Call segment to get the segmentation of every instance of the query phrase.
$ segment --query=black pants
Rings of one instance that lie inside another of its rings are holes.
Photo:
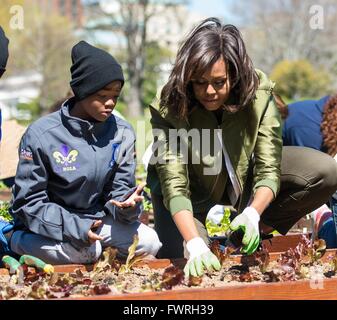
[[[279,232],[284,235],[288,232],[291,227],[301,218],[327,202],[331,196],[337,189],[337,165],[333,158],[323,153],[310,148],[300,147],[284,147],[282,152],[281,173],[281,181],[280,192],[276,198],[263,213],[261,217],[262,222],[272,227]],[[158,254],[159,258],[179,258],[184,256],[183,239],[175,224],[169,211],[165,208],[162,197],[152,193],[152,198],[154,211],[155,229],[163,245]],[[207,211],[202,213],[194,213],[196,225],[201,237],[207,241],[207,233],[205,227],[205,222]]]

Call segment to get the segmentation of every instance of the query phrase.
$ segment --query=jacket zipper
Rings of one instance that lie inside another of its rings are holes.
[[[96,184],[99,183],[100,179],[97,176],[97,153],[95,148],[93,144],[91,143],[90,142],[90,146],[93,151],[94,155],[95,162],[94,160],[95,166],[94,175],[93,180],[95,184],[95,185],[97,191],[97,186]],[[90,128],[89,131],[91,135],[91,138],[94,142],[96,139],[92,131],[92,128]]]
[[[236,171],[233,170],[237,181],[238,182],[239,192],[239,203],[238,208],[240,208],[243,196],[242,198],[242,195],[243,189],[241,183],[241,182],[236,172]],[[221,132],[222,142],[227,150],[224,139],[223,140],[222,134],[222,130]],[[230,163],[232,163],[229,153],[227,151],[227,153]],[[220,125],[218,125],[218,129],[222,129]],[[224,157],[223,150],[222,151],[222,157]],[[228,172],[228,179],[230,179],[229,174]],[[227,167],[226,170],[228,170]],[[216,182],[218,179],[217,177],[217,179]],[[213,190],[215,189],[214,187]],[[225,191],[226,193],[226,188]],[[221,144],[221,141],[220,142]]]
[[[219,173],[216,178],[213,188],[211,192],[212,195],[214,191],[220,176],[220,173]],[[221,157],[222,163],[221,167],[223,167],[223,152],[221,149]],[[222,126],[218,125],[218,129],[221,129],[221,127]]]

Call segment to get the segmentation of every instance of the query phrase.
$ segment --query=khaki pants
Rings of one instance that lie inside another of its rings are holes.
[[[288,146],[290,147],[283,147],[281,167],[281,185],[279,194],[261,216],[261,221],[267,225],[271,226],[281,234],[285,235],[294,224],[301,218],[327,202],[331,196],[337,189],[337,165],[333,158],[323,153],[309,148]],[[183,240],[178,230],[175,225],[170,213],[164,206],[162,197],[158,195],[152,194],[152,198],[155,215],[155,229],[163,245],[158,254],[159,258],[178,258],[183,257]],[[207,212],[203,213],[194,213],[195,221],[200,234],[207,242],[207,233],[204,225]]]

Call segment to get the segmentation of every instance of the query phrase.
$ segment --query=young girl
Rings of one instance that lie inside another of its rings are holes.
[[[186,242],[188,261],[185,268],[186,275],[201,275],[205,269],[220,269],[220,263],[207,247],[208,239],[204,224],[207,212],[216,204],[234,205],[239,214],[230,224],[232,231],[242,229],[244,233],[242,252],[252,254],[260,243],[260,232],[267,234],[274,230],[284,234],[303,216],[327,201],[337,186],[337,165],[331,157],[318,151],[300,147],[282,147],[281,120],[272,95],[274,85],[263,72],[254,69],[239,31],[233,25],[223,25],[215,17],[204,21],[191,32],[181,46],[168,81],[161,92],[160,98],[151,105],[151,111],[155,142],[149,168],[148,183],[151,189],[155,215],[155,228],[163,245],[160,257],[181,257],[183,253],[182,242]],[[178,142],[171,141],[178,136]]]
[[[122,68],[110,54],[81,40],[72,50],[71,85],[75,97],[65,101],[60,110],[37,120],[27,130],[21,141],[19,153],[20,158],[15,179],[11,212],[15,219],[15,231],[10,240],[10,249],[17,254],[31,254],[51,264],[84,263],[94,263],[100,256],[103,248],[109,246],[117,247],[121,255],[127,255],[128,247],[132,244],[134,235],[138,234],[139,239],[136,254],[147,254],[156,255],[161,246],[156,231],[137,221],[140,210],[142,186],[135,187],[135,166],[134,151],[135,135],[130,125],[112,114],[124,83]]]

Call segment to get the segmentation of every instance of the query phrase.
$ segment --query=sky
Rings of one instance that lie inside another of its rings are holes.
[[[230,5],[237,0],[188,0],[188,3],[190,10],[202,15],[206,17],[210,17],[212,16],[220,18],[224,18],[224,22],[229,23],[233,23],[235,19],[234,15],[229,13]],[[97,1],[95,0],[81,0],[84,2],[88,3]],[[102,0],[108,3],[112,3],[112,0]]]
[[[190,10],[209,17],[213,16],[215,17],[227,19],[234,19],[233,15],[229,13],[229,9],[234,0],[189,0],[189,4]]]

